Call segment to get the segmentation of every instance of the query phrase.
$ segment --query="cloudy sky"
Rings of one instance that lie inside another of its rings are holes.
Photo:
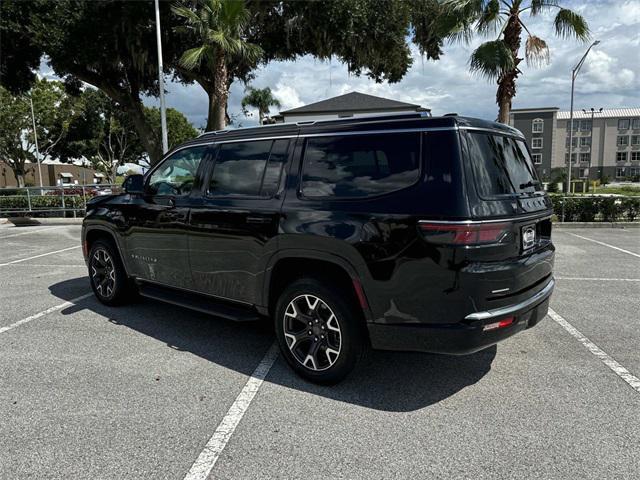
[[[495,85],[468,72],[469,53],[485,39],[477,38],[469,45],[445,45],[445,55],[437,62],[425,60],[414,48],[414,64],[401,82],[377,84],[365,77],[350,76],[345,66],[335,59],[330,62],[321,62],[307,56],[294,62],[275,62],[259,69],[252,85],[259,88],[270,86],[282,104],[282,111],[348,92],[357,91],[418,104],[432,109],[435,115],[452,112],[489,119],[496,119]],[[575,108],[603,107],[607,108],[640,106],[640,0],[569,0],[561,3],[579,12],[588,20],[593,38],[603,42],[592,50],[576,83]],[[518,81],[518,94],[514,101],[514,108],[555,106],[568,110],[570,101],[570,72],[588,46],[575,40],[559,39],[553,35],[552,12],[531,19],[525,16],[524,21],[532,33],[547,40],[551,51],[551,64],[542,68],[530,68],[523,64],[523,73]],[[204,126],[206,118],[206,95],[199,87],[168,84],[167,104],[183,112],[196,127]],[[234,84],[231,91],[229,111],[244,126],[257,124],[256,116],[245,118],[241,113],[240,102],[244,92],[244,85]]]

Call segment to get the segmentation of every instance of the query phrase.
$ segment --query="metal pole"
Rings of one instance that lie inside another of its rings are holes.
[[[33,126],[36,151],[36,156],[38,168],[39,182],[41,188],[43,187],[42,178],[40,159],[39,149],[38,144],[35,119],[33,103],[31,96],[30,97],[30,105],[31,109]]]
[[[567,171],[567,183],[566,192],[568,196],[571,192],[571,179],[572,157],[572,150],[573,128],[573,117],[574,99],[575,73],[575,68],[572,72],[571,100],[570,115],[569,145],[569,151]]]
[[[157,41],[158,62],[159,76],[160,104],[161,126],[162,135],[163,153],[168,152],[168,139],[166,117],[166,108],[164,94],[163,63],[161,34],[159,5],[159,0],[155,0],[156,31]]]

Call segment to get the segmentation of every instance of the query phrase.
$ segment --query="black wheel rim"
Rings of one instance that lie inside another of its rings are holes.
[[[306,294],[295,297],[287,306],[283,319],[284,335],[287,346],[295,359],[304,367],[313,371],[322,371],[331,368],[340,356],[342,341],[342,337],[338,318],[327,304],[317,296]]]
[[[105,250],[105,249],[99,248],[94,253],[91,259],[90,265],[91,269],[91,278],[96,290],[101,297],[108,298],[112,296],[115,289],[115,269],[111,255]]]

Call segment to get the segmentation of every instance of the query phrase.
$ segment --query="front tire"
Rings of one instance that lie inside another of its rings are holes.
[[[113,306],[122,304],[129,300],[131,291],[130,287],[130,283],[117,250],[111,242],[103,240],[97,240],[92,245],[90,250],[88,262],[89,268],[89,276],[92,289],[95,295],[102,304]]]
[[[303,278],[292,283],[282,293],[277,303],[275,318],[276,335],[282,354],[291,367],[302,377],[315,383],[326,384],[333,384],[342,380],[353,370],[364,351],[366,337],[361,315],[351,298],[330,285],[313,278]]]

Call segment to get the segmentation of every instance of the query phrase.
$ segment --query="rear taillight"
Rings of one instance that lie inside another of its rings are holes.
[[[505,240],[511,230],[511,224],[507,223],[479,223],[455,224],[420,222],[419,227],[425,238],[431,242],[446,245],[475,246],[480,245],[486,245],[500,243]]]
[[[487,331],[492,330],[503,328],[512,325],[514,322],[514,317],[508,317],[504,319],[497,322],[492,323],[488,324],[483,327],[483,331]]]

